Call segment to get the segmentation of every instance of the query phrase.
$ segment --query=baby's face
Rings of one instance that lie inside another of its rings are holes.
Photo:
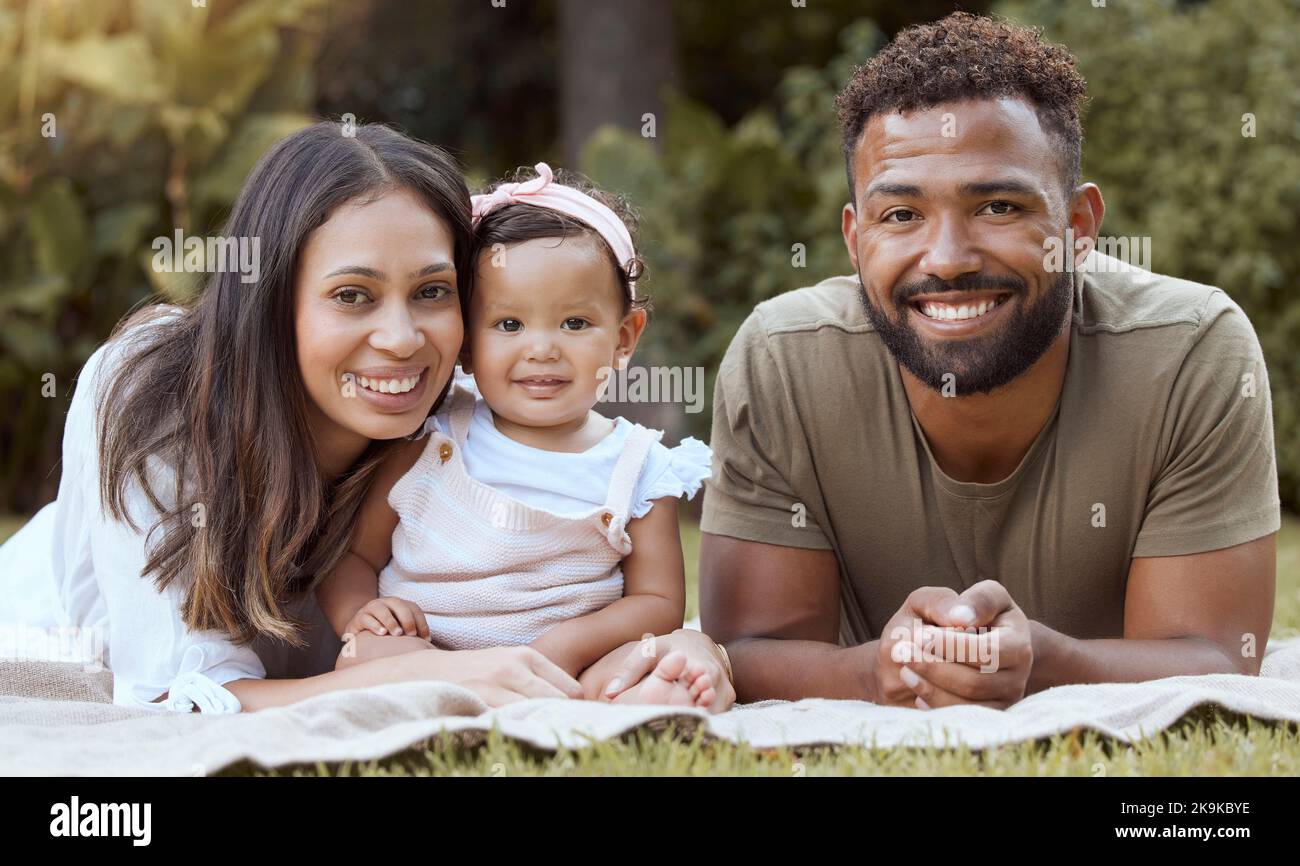
[[[620,295],[622,291],[611,264],[589,238],[547,238],[514,244],[497,253],[485,252],[477,264],[467,330],[468,366],[485,401],[499,417],[525,427],[552,427],[581,422],[596,403],[600,387],[620,360],[631,356],[644,321],[644,313],[636,311],[623,316]]]

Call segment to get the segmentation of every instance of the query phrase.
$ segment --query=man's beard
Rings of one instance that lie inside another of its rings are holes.
[[[928,387],[955,396],[989,392],[1013,381],[1037,362],[1059,336],[1067,312],[1072,308],[1074,291],[1072,273],[1061,272],[1038,300],[1026,306],[1027,285],[1017,277],[963,276],[950,283],[934,277],[900,286],[896,292],[899,318],[895,321],[873,303],[859,275],[860,296],[868,317],[895,360]],[[1002,303],[1019,298],[1009,321],[987,336],[945,341],[939,345],[925,343],[910,323],[910,315],[924,315],[911,306],[910,299],[922,294],[990,290],[1010,291],[1013,296]]]

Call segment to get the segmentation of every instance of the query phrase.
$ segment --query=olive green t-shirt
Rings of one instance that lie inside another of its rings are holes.
[[[1017,468],[999,483],[962,483],[941,471],[911,410],[897,365],[863,311],[856,276],[835,278],[761,302],[742,325],[722,361],[715,387],[712,426],[713,472],[705,487],[703,531],[770,544],[834,550],[842,578],[842,643],[874,639],[914,588],[943,585],[959,591],[985,578],[1000,581],[1029,618],[1079,638],[1122,637],[1126,582],[1132,558],[1189,554],[1237,545],[1279,530],[1280,514],[1268,379],[1259,343],[1244,312],[1220,289],[1141,271],[1076,273],[1068,364],[1059,403]]]

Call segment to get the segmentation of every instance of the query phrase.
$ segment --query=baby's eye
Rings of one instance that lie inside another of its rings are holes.
[[[565,329],[574,330],[582,330],[589,324],[585,319],[578,317],[569,317],[564,321],[563,326]]]
[[[522,330],[523,324],[519,320],[513,319],[504,319],[497,323],[497,327],[508,333],[514,333]]]

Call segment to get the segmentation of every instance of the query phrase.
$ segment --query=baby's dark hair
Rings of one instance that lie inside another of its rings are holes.
[[[621,292],[623,316],[634,310],[651,310],[651,303],[639,284],[637,299],[631,299],[630,284],[644,280],[645,264],[639,253],[630,262],[619,262],[613,250],[598,232],[584,221],[552,209],[518,202],[511,202],[488,213],[475,226],[469,260],[476,272],[481,254],[492,251],[497,244],[507,246],[536,239],[582,237],[590,238],[603,253],[616,272]],[[626,196],[598,188],[590,179],[578,172],[555,169],[553,182],[574,188],[608,207],[625,225],[633,242],[633,248],[637,247],[639,219]],[[535,179],[536,171],[530,167],[521,167],[478,193],[489,193],[505,183],[522,183]],[[475,280],[473,274],[461,293],[463,307],[468,310]]]

